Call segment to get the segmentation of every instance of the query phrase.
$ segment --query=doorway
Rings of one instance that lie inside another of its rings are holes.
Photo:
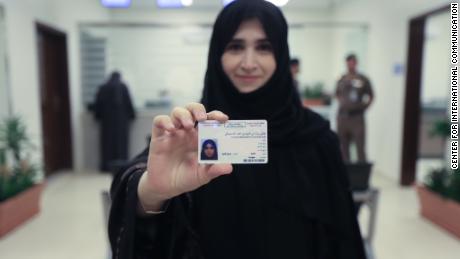
[[[72,168],[72,140],[71,135],[69,91],[67,57],[67,38],[65,33],[48,26],[40,23],[36,23],[37,44],[39,71],[39,81],[41,105],[44,164],[45,175],[48,176],[61,170]]]
[[[420,125],[424,120],[422,117],[422,84],[424,57],[424,50],[425,46],[427,21],[430,17],[450,11],[450,5],[448,5],[411,19],[409,27],[409,38],[407,64],[405,99],[403,133],[402,158],[400,180],[401,186],[410,186],[416,181],[416,175],[417,161],[419,154],[420,140],[425,134],[421,132]]]

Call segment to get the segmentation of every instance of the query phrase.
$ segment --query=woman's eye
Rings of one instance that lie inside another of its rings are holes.
[[[269,43],[262,43],[258,45],[257,48],[258,50],[263,51],[272,52],[273,50],[272,45]]]
[[[226,48],[226,50],[232,51],[236,51],[241,50],[244,48],[242,44],[234,43],[229,44]]]

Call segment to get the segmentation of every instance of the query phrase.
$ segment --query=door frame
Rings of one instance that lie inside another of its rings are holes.
[[[401,186],[410,186],[415,182],[416,174],[416,167],[419,143],[419,128],[421,108],[420,110],[422,74],[423,54],[426,21],[430,16],[450,11],[450,5],[446,5],[413,18],[409,21],[409,35],[405,92],[403,130],[402,153],[401,171],[399,181]]]

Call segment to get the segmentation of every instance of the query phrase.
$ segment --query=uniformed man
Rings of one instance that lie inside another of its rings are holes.
[[[343,158],[345,162],[350,162],[350,158],[349,149],[352,142],[356,144],[357,150],[358,162],[366,162],[365,145],[365,127],[364,114],[366,110],[371,104],[373,100],[373,93],[370,81],[363,75],[357,72],[357,59],[354,54],[350,54],[346,58],[348,73],[342,76],[340,80],[338,81],[336,91],[336,97],[339,103],[339,109],[337,119],[337,123],[338,135],[340,139]]]

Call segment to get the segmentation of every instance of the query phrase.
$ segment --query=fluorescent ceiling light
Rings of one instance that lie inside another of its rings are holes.
[[[193,0],[157,0],[157,6],[160,8],[180,8],[190,6],[193,4]]]
[[[272,3],[277,6],[281,7],[287,4],[289,0],[265,0]],[[235,0],[222,0],[223,5],[225,6],[230,3],[234,1]]]
[[[266,0],[272,3],[277,6],[281,6],[280,7],[285,5],[287,4],[289,0]]]
[[[130,6],[131,4],[131,0],[102,0],[100,1],[103,6],[111,8],[126,8]]]
[[[193,0],[181,0],[182,4],[185,6],[191,6],[193,4]]]

